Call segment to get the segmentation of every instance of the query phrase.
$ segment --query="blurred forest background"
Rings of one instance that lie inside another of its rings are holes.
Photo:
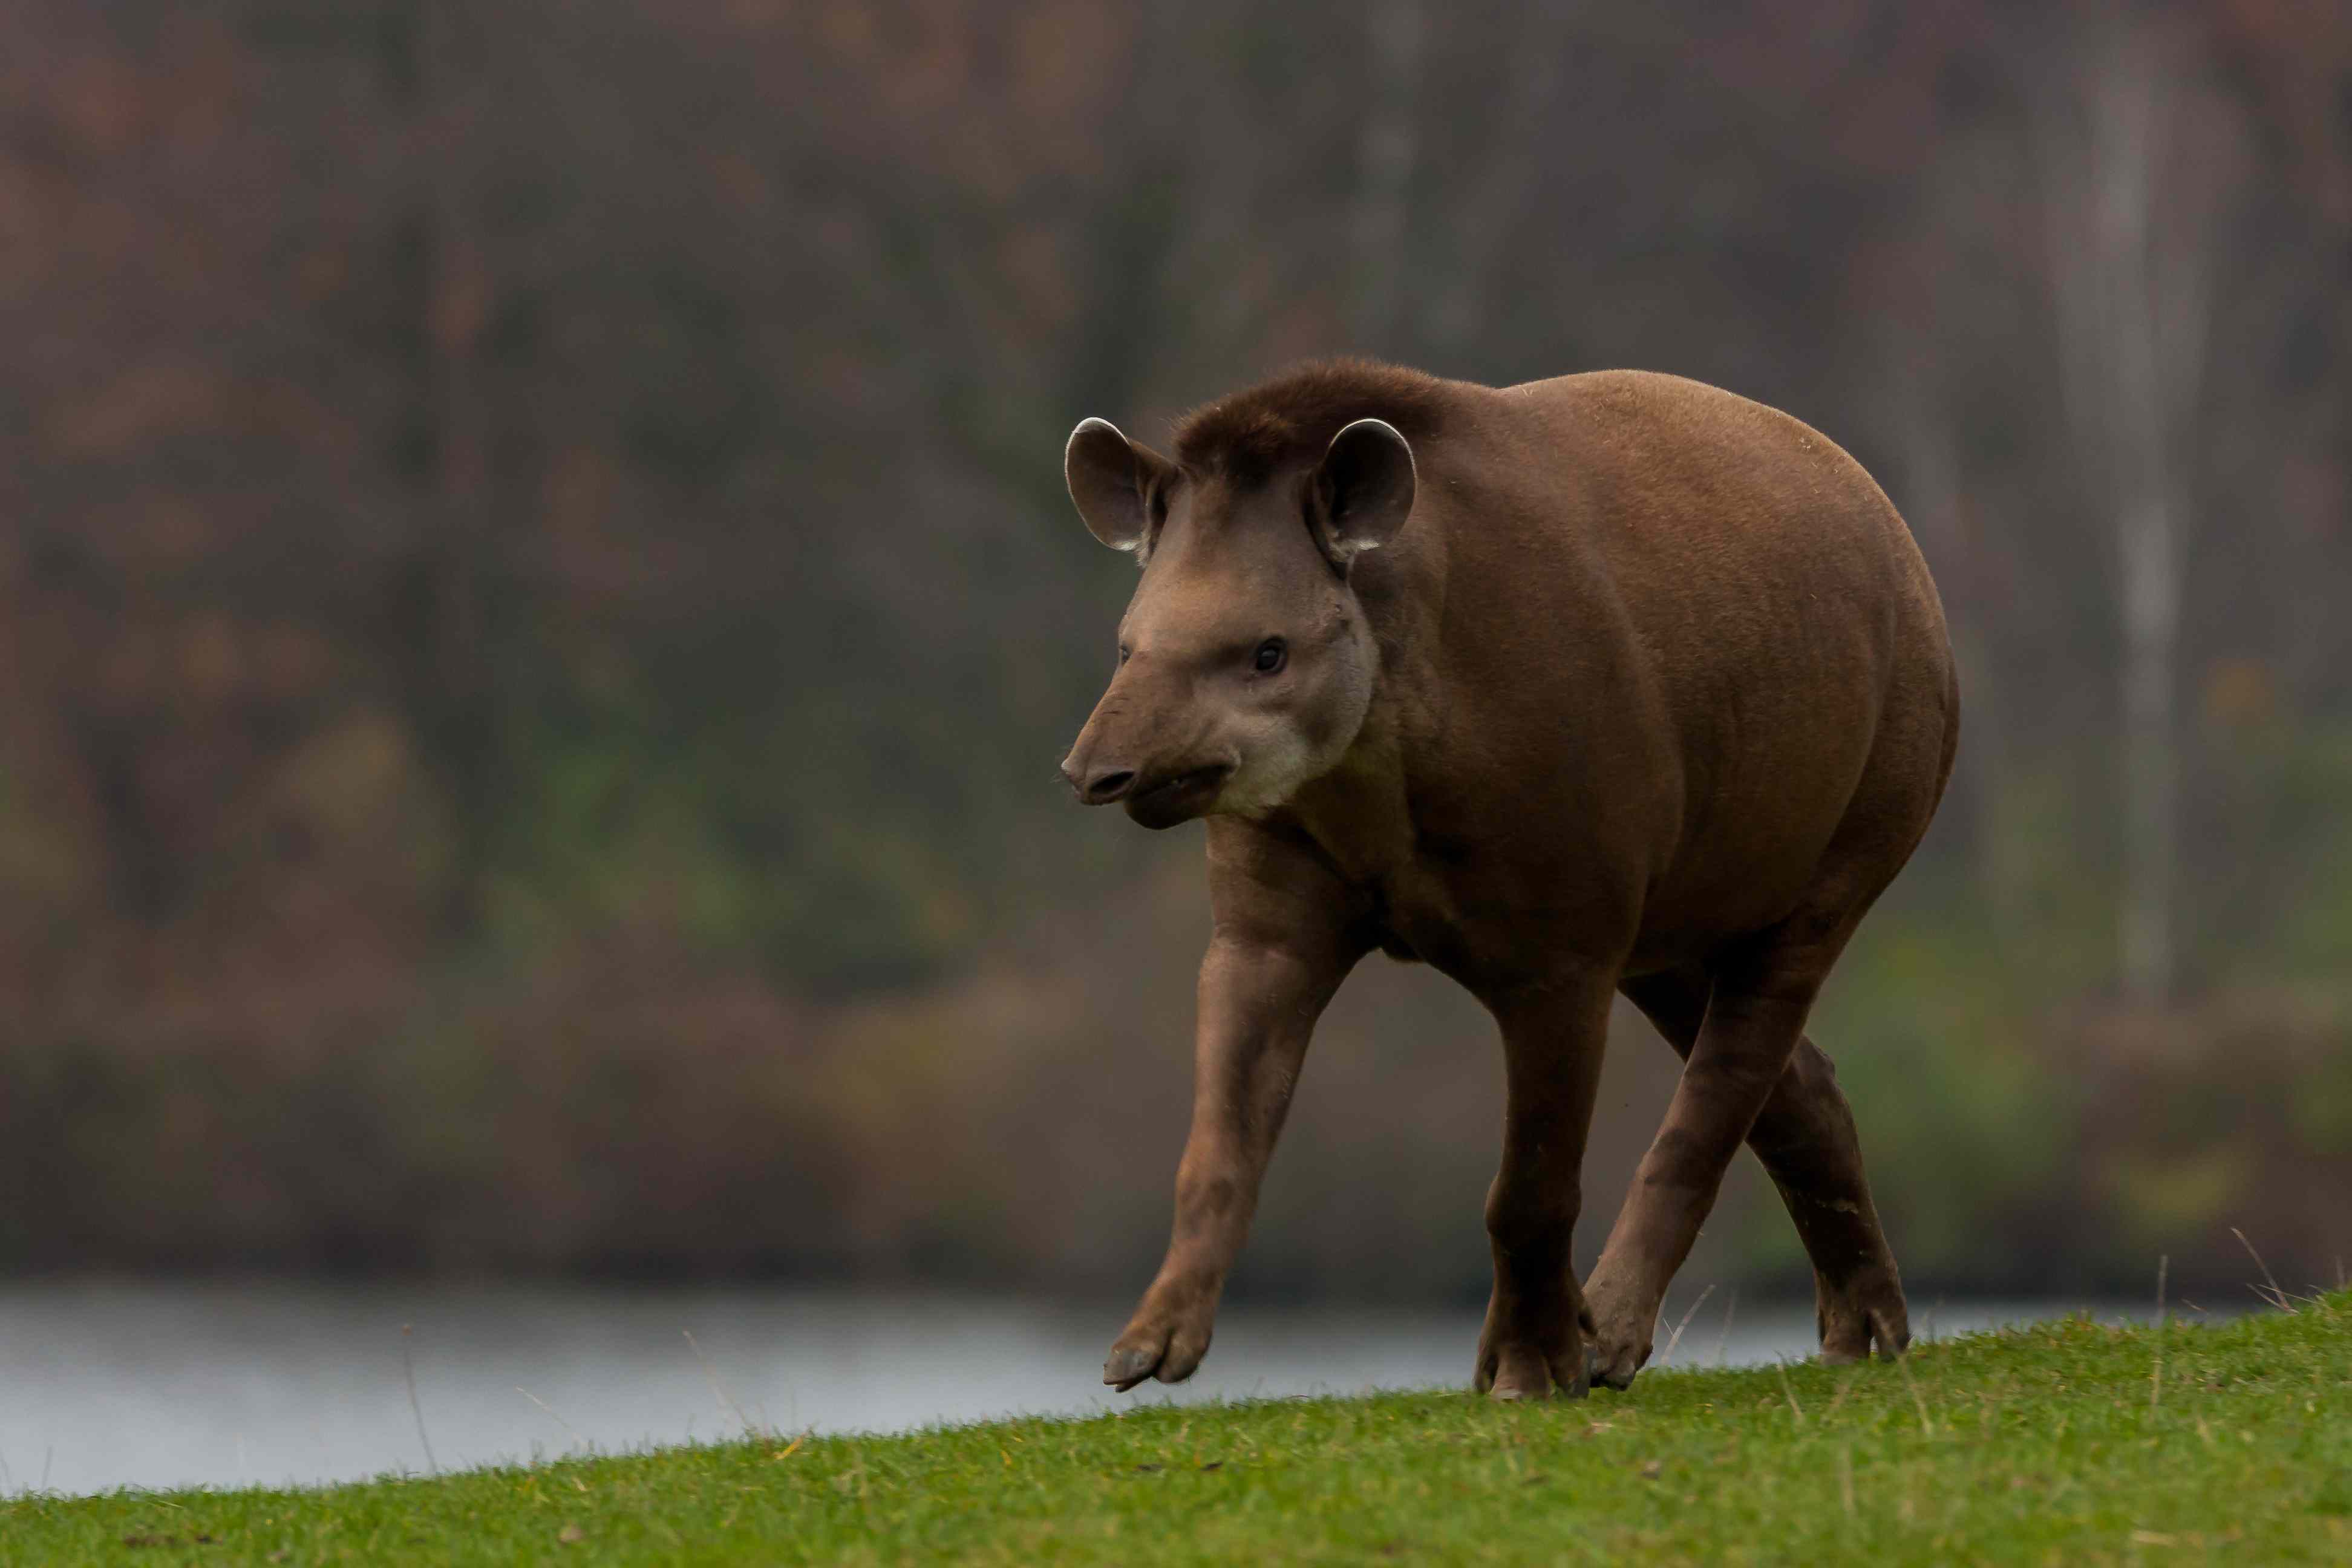
[[[1132,567],[1087,539],[1060,488],[1059,452],[1076,419],[1099,413],[1151,441],[1176,411],[1306,354],[1361,351],[1492,384],[1626,364],[1692,374],[1790,410],[1853,450],[1906,511],[1945,591],[1968,690],[1960,768],[1934,836],[1834,977],[1814,1031],[1840,1062],[1914,1289],[2145,1289],[2163,1252],[2176,1279],[2248,1279],[2241,1226],[2292,1287],[2352,1256],[2352,18],[2336,0],[1917,5],[1903,0],[1112,5],[1097,0],[18,0],[0,77],[0,1271],[225,1268],[730,1275],[1132,1289],[1158,1258],[1188,1102],[1192,974],[1206,929],[1197,828],[1160,837],[1071,805],[1054,768],[1103,680]],[[1238,1289],[1479,1298],[1501,1067],[1486,1020],[1440,980],[1374,960],[1327,1020]],[[1672,1058],[1629,1015],[1617,1031],[1581,1240],[1595,1244],[1671,1084]],[[1801,1289],[1794,1238],[1750,1171],[1710,1230],[1705,1278]]]

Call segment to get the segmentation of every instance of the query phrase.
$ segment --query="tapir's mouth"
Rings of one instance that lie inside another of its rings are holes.
[[[1122,803],[1129,817],[1138,824],[1155,830],[1172,826],[1202,814],[1212,805],[1234,769],[1234,763],[1222,763],[1176,773],[1128,795]]]

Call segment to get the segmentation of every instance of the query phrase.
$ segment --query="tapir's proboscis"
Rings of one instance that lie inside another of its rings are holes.
[[[1185,1379],[1200,1363],[1318,1016],[1355,963],[1374,950],[1430,964],[1470,991],[1499,1024],[1507,1097],[1499,1167],[1485,1207],[1495,1275],[1474,1381],[1498,1399],[1626,1386],[1649,1356],[1660,1306],[1743,1140],[1763,1162],[1794,1220],[1813,1269],[1823,1360],[1898,1355],[1909,1341],[1905,1300],[1832,1062],[1804,1034],[1810,1006],[1859,921],[1914,851],[1942,795],[1958,742],[1958,688],[1939,599],[1909,531],[1885,495],[1843,450],[1792,416],[1688,379],[1612,370],[1495,390],[1363,361],[1306,365],[1186,416],[1164,458],[1097,418],[1078,425],[1065,454],[1069,489],[1090,532],[1142,566],[1118,637],[1118,670],[1063,766],[1076,795],[1157,829],[1204,816],[1213,930],[1199,979],[1194,1099],[1166,1259],[1106,1362],[1107,1384]],[[1685,1059],[1677,1089],[1591,1275],[1580,1284],[1570,1259],[1582,1162],[1613,996],[1626,995]]]

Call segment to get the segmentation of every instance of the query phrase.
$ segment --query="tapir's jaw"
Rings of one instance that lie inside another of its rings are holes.
[[[1235,769],[1232,763],[1219,763],[1163,774],[1145,782],[1122,798],[1129,816],[1140,826],[1156,830],[1168,828],[1208,813]]]

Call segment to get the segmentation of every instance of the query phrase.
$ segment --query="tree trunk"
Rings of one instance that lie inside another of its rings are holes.
[[[2202,378],[2202,349],[2210,310],[2205,282],[2213,230],[2210,205],[2168,152],[2168,135],[2184,84],[2169,68],[2162,40],[2145,25],[2127,34],[2106,34],[2079,60],[2081,87],[2044,96],[2040,121],[2049,187],[2051,263],[2070,419],[2091,477],[2090,494],[2110,515],[2118,585],[2121,839],[2117,964],[2123,993],[2137,1006],[2163,1006],[2177,987],[2181,742],[2177,668],[2190,478],[2186,462]]]

